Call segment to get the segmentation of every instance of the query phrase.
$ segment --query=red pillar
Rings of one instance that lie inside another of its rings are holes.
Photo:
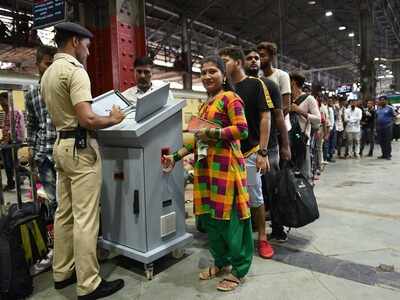
[[[84,24],[95,34],[90,49],[91,53],[88,59],[88,72],[91,78],[92,84],[92,92],[94,96],[98,95],[112,89],[118,89],[123,91],[135,84],[133,64],[135,58],[146,54],[145,33],[145,21],[144,0],[100,0],[96,1],[86,1],[84,8]]]

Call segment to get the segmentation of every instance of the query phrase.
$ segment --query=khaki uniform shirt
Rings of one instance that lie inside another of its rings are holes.
[[[81,63],[77,59],[70,55],[65,53],[57,53],[54,57],[54,61],[44,74],[41,80],[41,88],[42,96],[45,102],[54,125],[58,131],[63,130],[72,130],[77,128],[78,124],[78,120],[74,108],[75,105],[82,102],[91,102],[92,100],[90,79],[86,71]]]

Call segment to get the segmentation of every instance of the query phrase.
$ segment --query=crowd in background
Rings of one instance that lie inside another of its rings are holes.
[[[400,115],[400,108],[390,104],[385,96],[380,97],[376,100],[370,100],[365,103],[364,101],[351,99],[347,100],[345,96],[333,96],[317,95],[316,98],[318,102],[321,116],[321,123],[320,127],[313,130],[312,136],[312,163],[313,179],[317,181],[325,165],[336,162],[336,159],[359,159],[363,157],[373,157],[376,143],[380,145],[381,155],[376,155],[380,159],[392,160],[391,147],[392,140],[397,141],[400,137],[399,133]]]

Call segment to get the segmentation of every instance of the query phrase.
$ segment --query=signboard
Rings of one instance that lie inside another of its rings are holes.
[[[337,88],[337,93],[340,94],[344,94],[349,93],[353,91],[353,86],[351,84],[348,84],[340,86]]]
[[[51,26],[63,21],[66,19],[66,7],[65,0],[34,0],[33,8],[34,26],[35,29],[38,29]]]

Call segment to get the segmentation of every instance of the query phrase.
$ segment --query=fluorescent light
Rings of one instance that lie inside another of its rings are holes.
[[[326,11],[325,16],[329,17],[333,15],[333,12],[331,11]]]
[[[347,35],[350,37],[354,37],[355,36],[354,32],[352,32]]]
[[[201,71],[202,70],[198,67],[197,66],[193,66],[192,69],[192,71],[196,73],[200,73]]]
[[[340,26],[338,29],[341,31],[346,30],[346,26]]]
[[[183,85],[181,83],[175,82],[170,82],[170,87],[174,89],[183,89]]]
[[[362,45],[359,43],[358,42],[357,47],[360,47]]]
[[[206,90],[203,85],[193,85],[192,88],[193,92],[194,91],[206,92]]]
[[[173,67],[174,64],[171,62],[166,62],[163,60],[155,59],[153,63],[156,65],[160,66],[169,67]]]
[[[376,57],[375,56],[374,61],[379,61],[379,59],[380,58]]]
[[[308,4],[311,5],[315,5],[316,3],[316,1],[308,1]]]

